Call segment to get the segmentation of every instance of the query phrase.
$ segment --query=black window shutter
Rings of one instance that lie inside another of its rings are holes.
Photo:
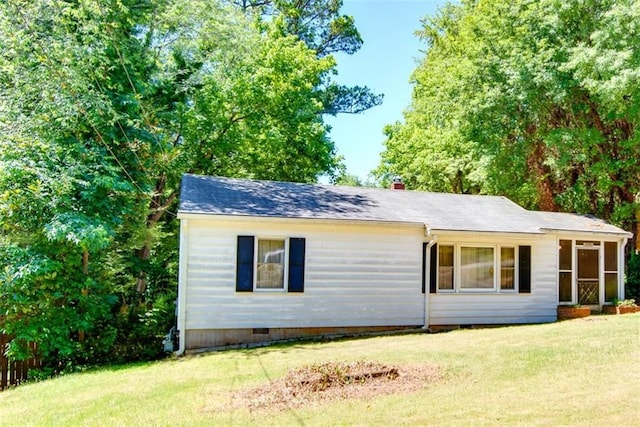
[[[427,260],[426,256],[427,243],[423,243],[422,248],[422,283],[421,281],[422,287],[422,293],[425,293],[426,285],[426,260]]]
[[[253,292],[254,259],[254,250],[255,240],[254,236],[238,236],[237,241],[237,261],[236,284],[236,292]]]
[[[429,273],[430,293],[436,293],[437,288],[436,281],[438,268],[437,261],[437,255],[438,245],[434,244],[430,250],[430,261],[429,266],[430,268]]]
[[[289,243],[289,272],[288,279],[289,283],[288,288],[288,292],[304,292],[305,253],[305,238],[290,238]]]
[[[519,293],[531,293],[531,246],[519,246],[519,270],[518,274],[519,282]]]

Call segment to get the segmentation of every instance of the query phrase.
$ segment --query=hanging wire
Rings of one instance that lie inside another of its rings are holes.
[[[80,109],[81,114],[86,118],[88,123],[97,136],[98,141],[104,146],[116,162],[132,185],[142,194],[147,194],[148,192],[142,189],[138,183],[132,176],[105,140],[102,134],[92,122],[85,109]],[[36,37],[36,42],[54,72],[62,79],[65,77],[57,68],[48,50],[42,43],[40,39]],[[130,142],[122,125],[116,116],[115,121],[125,137],[128,143],[128,150],[132,152],[141,168],[146,174],[147,172],[135,151],[130,148]],[[33,29],[19,7],[15,7],[15,4],[11,3],[17,16],[19,16],[25,28],[34,33]],[[135,95],[137,93],[119,50],[116,46],[120,64],[123,67],[128,80]],[[176,214],[168,210],[168,206],[164,206],[151,197],[151,202],[158,210],[163,210],[170,215],[176,217]],[[147,117],[142,105],[140,105],[146,125],[153,129]],[[173,200],[176,198],[171,196],[167,198]],[[98,83],[97,79],[93,77],[94,82]],[[101,86],[98,84],[98,89],[103,90]]]

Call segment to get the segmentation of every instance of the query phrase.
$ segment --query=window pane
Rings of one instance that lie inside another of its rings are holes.
[[[559,302],[572,302],[572,291],[571,276],[572,276],[570,272],[560,272],[559,275]]]
[[[494,289],[494,252],[493,248],[472,247],[461,247],[461,274],[460,287],[463,289]]]
[[[258,240],[258,250],[257,277],[256,288],[261,289],[269,288],[272,289],[284,289],[284,272],[285,244],[284,240]]]
[[[514,278],[515,266],[515,248],[502,247],[501,250],[501,273],[500,277],[501,289],[511,290],[515,289],[515,282]]]
[[[454,246],[438,245],[438,289],[449,290],[454,289],[453,285],[454,267]]]
[[[618,273],[605,273],[605,301],[610,302],[617,298],[618,298]]]
[[[605,242],[605,271],[615,272],[618,270],[617,259],[617,242]]]
[[[569,240],[560,240],[559,245],[560,243],[559,256],[559,270],[572,270],[572,242]]]

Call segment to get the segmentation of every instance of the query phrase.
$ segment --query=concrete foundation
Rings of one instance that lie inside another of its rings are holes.
[[[220,348],[228,346],[246,346],[299,339],[345,336],[352,336],[419,329],[420,326],[409,325],[405,326],[382,326],[360,327],[327,327],[297,328],[266,328],[244,329],[210,329],[186,330],[186,352],[194,352],[201,350]]]

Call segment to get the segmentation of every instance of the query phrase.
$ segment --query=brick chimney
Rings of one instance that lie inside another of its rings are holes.
[[[400,177],[395,177],[391,185],[391,189],[394,190],[405,190],[405,185]]]

